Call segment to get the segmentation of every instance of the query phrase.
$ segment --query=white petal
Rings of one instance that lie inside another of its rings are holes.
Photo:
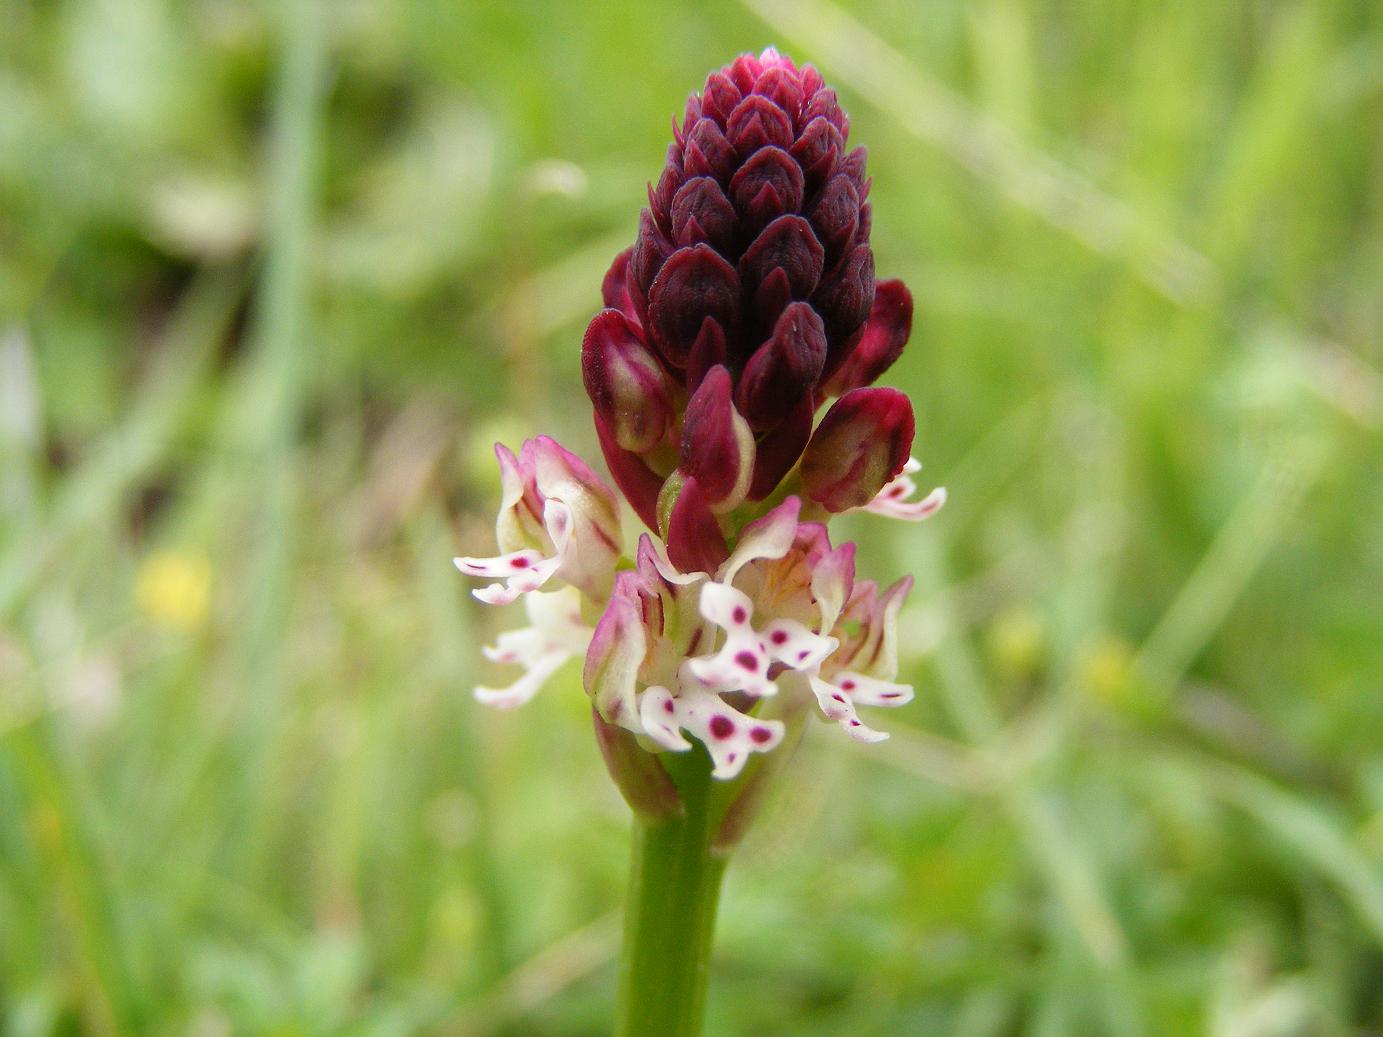
[[[874,499],[864,506],[865,510],[888,517],[905,521],[921,521],[934,515],[946,503],[947,491],[939,486],[918,502],[910,499],[917,491],[916,483],[906,475],[900,475],[884,487]]]
[[[833,677],[833,684],[848,695],[853,704],[880,707],[896,707],[904,705],[912,701],[914,694],[912,687],[844,670]]]
[[[836,650],[840,643],[835,637],[817,635],[802,623],[789,619],[780,619],[772,622],[760,632],[767,653],[774,659],[793,669],[811,670],[817,667]]]
[[[551,675],[570,657],[570,653],[562,651],[552,651],[537,658],[519,679],[506,688],[476,687],[474,694],[477,701],[500,710],[512,710],[526,703],[536,694]]]
[[[645,733],[667,749],[674,751],[684,751],[691,749],[691,744],[680,734],[675,700],[666,687],[652,685],[641,694],[639,702],[639,714]]]
[[[853,703],[845,691],[821,678],[813,675],[810,679],[811,687],[816,696],[823,714],[835,721],[852,737],[861,742],[872,743],[885,740],[889,737],[887,733],[870,728],[859,719]]]
[[[732,708],[716,694],[685,688],[674,700],[678,723],[705,745],[715,765],[712,775],[718,779],[728,779],[737,776],[751,753],[770,751],[782,741],[786,729],[780,721],[753,718]]]
[[[472,592],[478,600],[491,605],[509,604],[521,595],[535,591],[546,583],[555,574],[561,563],[559,558],[544,558],[539,552],[529,549],[489,558],[455,557],[454,564],[465,575],[504,580]]]

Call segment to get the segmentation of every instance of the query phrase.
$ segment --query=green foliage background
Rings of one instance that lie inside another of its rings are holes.
[[[775,42],[837,84],[871,156],[878,269],[911,285],[919,311],[911,348],[887,379],[914,395],[925,475],[949,487],[953,502],[924,529],[847,521],[874,576],[919,575],[904,622],[905,664],[919,699],[886,721],[894,740],[864,749],[819,724],[728,880],[709,1011],[712,1034],[1359,1035],[1383,1023],[1383,8],[1366,0],[880,2],[840,9],[823,0],[629,4],[173,0],[4,0],[0,57],[0,1033],[45,1034],[601,1034],[609,1015],[627,837],[626,813],[600,768],[575,667],[519,714],[495,715],[470,702],[472,683],[503,680],[478,647],[512,619],[473,606],[449,556],[489,550],[497,483],[488,445],[544,431],[595,457],[576,348],[608,259],[627,242],[684,96],[736,52]]]

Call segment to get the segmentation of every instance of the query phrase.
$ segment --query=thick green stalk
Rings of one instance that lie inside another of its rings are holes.
[[[678,787],[684,810],[681,816],[652,822],[636,815],[615,1030],[616,1037],[697,1037],[701,1030],[719,891],[727,855],[712,851],[711,843],[718,821],[710,760],[702,749],[683,757],[663,753],[662,758]]]

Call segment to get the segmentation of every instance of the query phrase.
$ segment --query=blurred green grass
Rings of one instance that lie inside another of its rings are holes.
[[[518,715],[492,715],[469,701],[482,643],[506,620],[475,609],[447,561],[455,548],[487,546],[497,483],[488,444],[546,430],[594,457],[576,350],[609,257],[633,236],[644,182],[661,162],[670,116],[711,67],[770,42],[823,67],[871,151],[879,270],[912,286],[919,314],[911,348],[889,377],[917,401],[920,456],[953,503],[922,531],[852,523],[871,572],[919,574],[903,640],[919,701],[889,720],[894,740],[866,751],[815,730],[728,880],[710,1008],[712,1034],[1317,1035],[1383,1029],[1383,594],[1383,18],[1377,5],[1350,1],[1066,4],[1045,0],[614,5],[67,0],[10,0],[0,41],[0,1019],[4,1034],[600,1034],[608,1016],[626,843],[625,812],[601,771],[575,672]]]

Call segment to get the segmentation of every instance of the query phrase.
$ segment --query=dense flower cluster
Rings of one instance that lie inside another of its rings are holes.
[[[463,573],[494,580],[476,596],[494,605],[525,597],[532,625],[503,635],[488,657],[521,666],[525,673],[507,689],[478,688],[478,698],[505,709],[521,705],[566,659],[585,654],[584,681],[601,723],[631,732],[648,751],[686,751],[688,734],[707,746],[718,778],[737,776],[752,754],[772,750],[786,735],[773,703],[805,698],[861,741],[887,737],[864,723],[856,707],[901,705],[913,692],[897,682],[896,618],[911,579],[882,591],[871,581],[854,579],[854,544],[832,546],[825,524],[832,514],[860,508],[905,520],[922,520],[942,506],[943,490],[915,500],[912,407],[905,394],[871,385],[900,354],[910,333],[913,300],[900,281],[875,281],[864,148],[847,151],[848,120],[817,72],[768,51],[716,71],[688,105],[632,247],[617,257],[602,286],[606,308],[592,320],[583,341],[583,374],[603,454],[621,494],[649,528],[626,561],[617,494],[582,461],[546,436],[525,442],[518,455],[498,446],[503,485],[498,558],[456,560]]]

